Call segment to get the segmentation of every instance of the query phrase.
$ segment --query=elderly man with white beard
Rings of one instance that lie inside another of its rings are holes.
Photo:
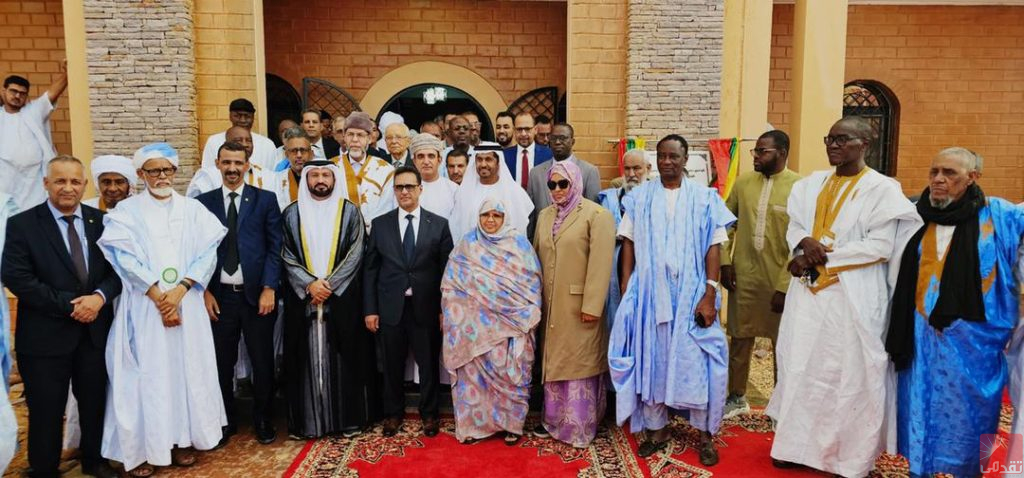
[[[213,338],[202,295],[215,269],[217,247],[228,230],[198,201],[178,195],[172,187],[179,160],[177,151],[167,143],[152,143],[137,150],[132,161],[147,190],[123,201],[104,218],[105,231],[97,244],[124,284],[107,345],[108,372],[110,387],[101,455],[122,463],[132,476],[151,476],[154,466],[191,466],[198,460],[194,449],[208,450],[217,445],[222,435],[221,427],[227,424],[224,406],[220,396]]]

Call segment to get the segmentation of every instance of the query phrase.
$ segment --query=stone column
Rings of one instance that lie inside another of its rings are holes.
[[[129,156],[141,145],[165,140],[178,150],[181,162],[175,185],[182,191],[199,164],[200,155],[197,137],[194,38],[192,0],[84,0],[86,54],[89,79],[89,99],[92,122],[94,155],[119,154]]]

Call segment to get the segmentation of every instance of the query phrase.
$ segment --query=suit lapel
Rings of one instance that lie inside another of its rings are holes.
[[[433,226],[433,222],[422,208],[420,217],[419,232],[417,235],[414,253],[414,260],[410,267],[414,266],[421,254],[421,251],[425,245],[426,237],[430,233]]]
[[[37,207],[37,218],[44,233],[59,257],[69,271],[74,273],[74,269],[67,246],[65,244],[61,233],[49,209],[46,202]]]
[[[393,252],[399,257],[403,258],[403,263],[405,262],[404,255],[404,249],[402,243],[403,238],[400,233],[399,221],[403,219],[399,217],[400,208],[388,213],[388,219],[385,223],[390,232],[384,234],[385,237],[393,239],[388,240],[390,246]]]
[[[89,257],[88,272],[90,283],[94,283],[94,274],[101,269],[101,265],[104,259],[101,252],[98,247],[93,247],[97,242],[101,234],[100,228],[102,223],[102,214],[91,211],[83,207],[83,221],[85,224],[85,231],[87,243],[84,246],[89,249]]]
[[[226,226],[227,223],[226,218],[226,213],[222,194],[223,190],[222,188],[218,188],[215,190],[218,194],[214,196],[211,212],[220,220],[222,224]]]
[[[565,231],[569,229],[572,225],[581,215],[581,206],[578,205],[575,209],[572,210],[564,220],[558,233],[554,237],[554,243],[558,241]],[[554,222],[554,218],[557,214],[557,207],[556,205],[555,215],[552,215],[551,227],[553,228]]]
[[[243,188],[242,196],[239,199],[239,204],[236,206],[239,207],[237,224],[239,228],[254,206],[256,201],[256,191],[254,186],[247,186]],[[223,205],[222,200],[221,203]]]

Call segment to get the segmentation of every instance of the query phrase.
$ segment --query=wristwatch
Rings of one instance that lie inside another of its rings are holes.
[[[719,287],[719,282],[709,279],[707,281],[706,279],[706,284],[717,290]]]
[[[185,287],[187,292],[191,290],[192,286],[188,281],[184,280],[183,280],[179,282],[179,285],[181,285]]]

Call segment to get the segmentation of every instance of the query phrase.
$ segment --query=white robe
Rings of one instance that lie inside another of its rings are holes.
[[[192,198],[221,187],[223,184],[223,176],[219,169],[214,167],[200,169],[196,172],[191,179],[186,191],[186,196]],[[246,185],[264,189],[264,172],[263,168],[251,162],[249,171],[245,174],[245,183]]]
[[[212,449],[221,438],[221,427],[227,424],[215,366],[216,360],[211,328],[203,300],[203,292],[215,269],[217,247],[227,231],[215,217],[196,200],[174,194],[168,203],[160,203],[145,192],[120,202],[115,210],[104,216],[105,231],[98,243],[104,255],[122,280],[123,289],[108,339],[106,358],[109,381],[102,448],[102,456],[121,462],[130,470],[145,462],[157,466],[170,465],[172,447],[194,447],[201,450]],[[152,284],[167,291],[185,277],[195,281],[193,288],[183,297],[179,311],[183,324],[170,328],[164,327],[158,310],[145,293]]]
[[[49,118],[55,106],[49,100],[48,94],[44,93],[41,97],[27,103],[18,113],[8,113],[0,105],[0,193],[7,193],[13,197],[20,212],[41,203],[47,198],[43,185],[46,163],[56,155],[52,140]]]
[[[846,476],[866,476],[883,450],[895,451],[895,375],[884,346],[891,297],[903,248],[922,222],[896,181],[870,169],[855,187],[832,226],[835,239],[826,267],[863,266],[839,271],[839,282],[814,293],[798,279],[791,279],[777,342],[778,383],[765,412],[777,421],[771,457]],[[786,238],[793,251],[802,239],[812,235],[817,199],[832,171],[820,171],[794,184],[788,201],[789,225]]]
[[[0,379],[4,380],[0,386],[0,474],[1,476],[16,452],[18,426],[14,412],[9,400],[6,374],[0,374]],[[3,296],[0,305],[0,353],[7,357],[0,357],[0,360],[9,360],[11,352],[10,319],[6,296],[3,292],[3,287],[0,283],[0,292]],[[2,251],[5,238],[7,219],[15,213],[16,205],[12,197],[0,191],[0,253]]]
[[[252,131],[253,151],[251,159],[252,164],[258,165],[262,168],[273,168],[276,164],[279,157],[276,145],[268,138]],[[218,150],[226,142],[226,132],[220,132],[210,136],[206,142],[203,151],[201,166],[203,168],[215,168],[215,164]]]

